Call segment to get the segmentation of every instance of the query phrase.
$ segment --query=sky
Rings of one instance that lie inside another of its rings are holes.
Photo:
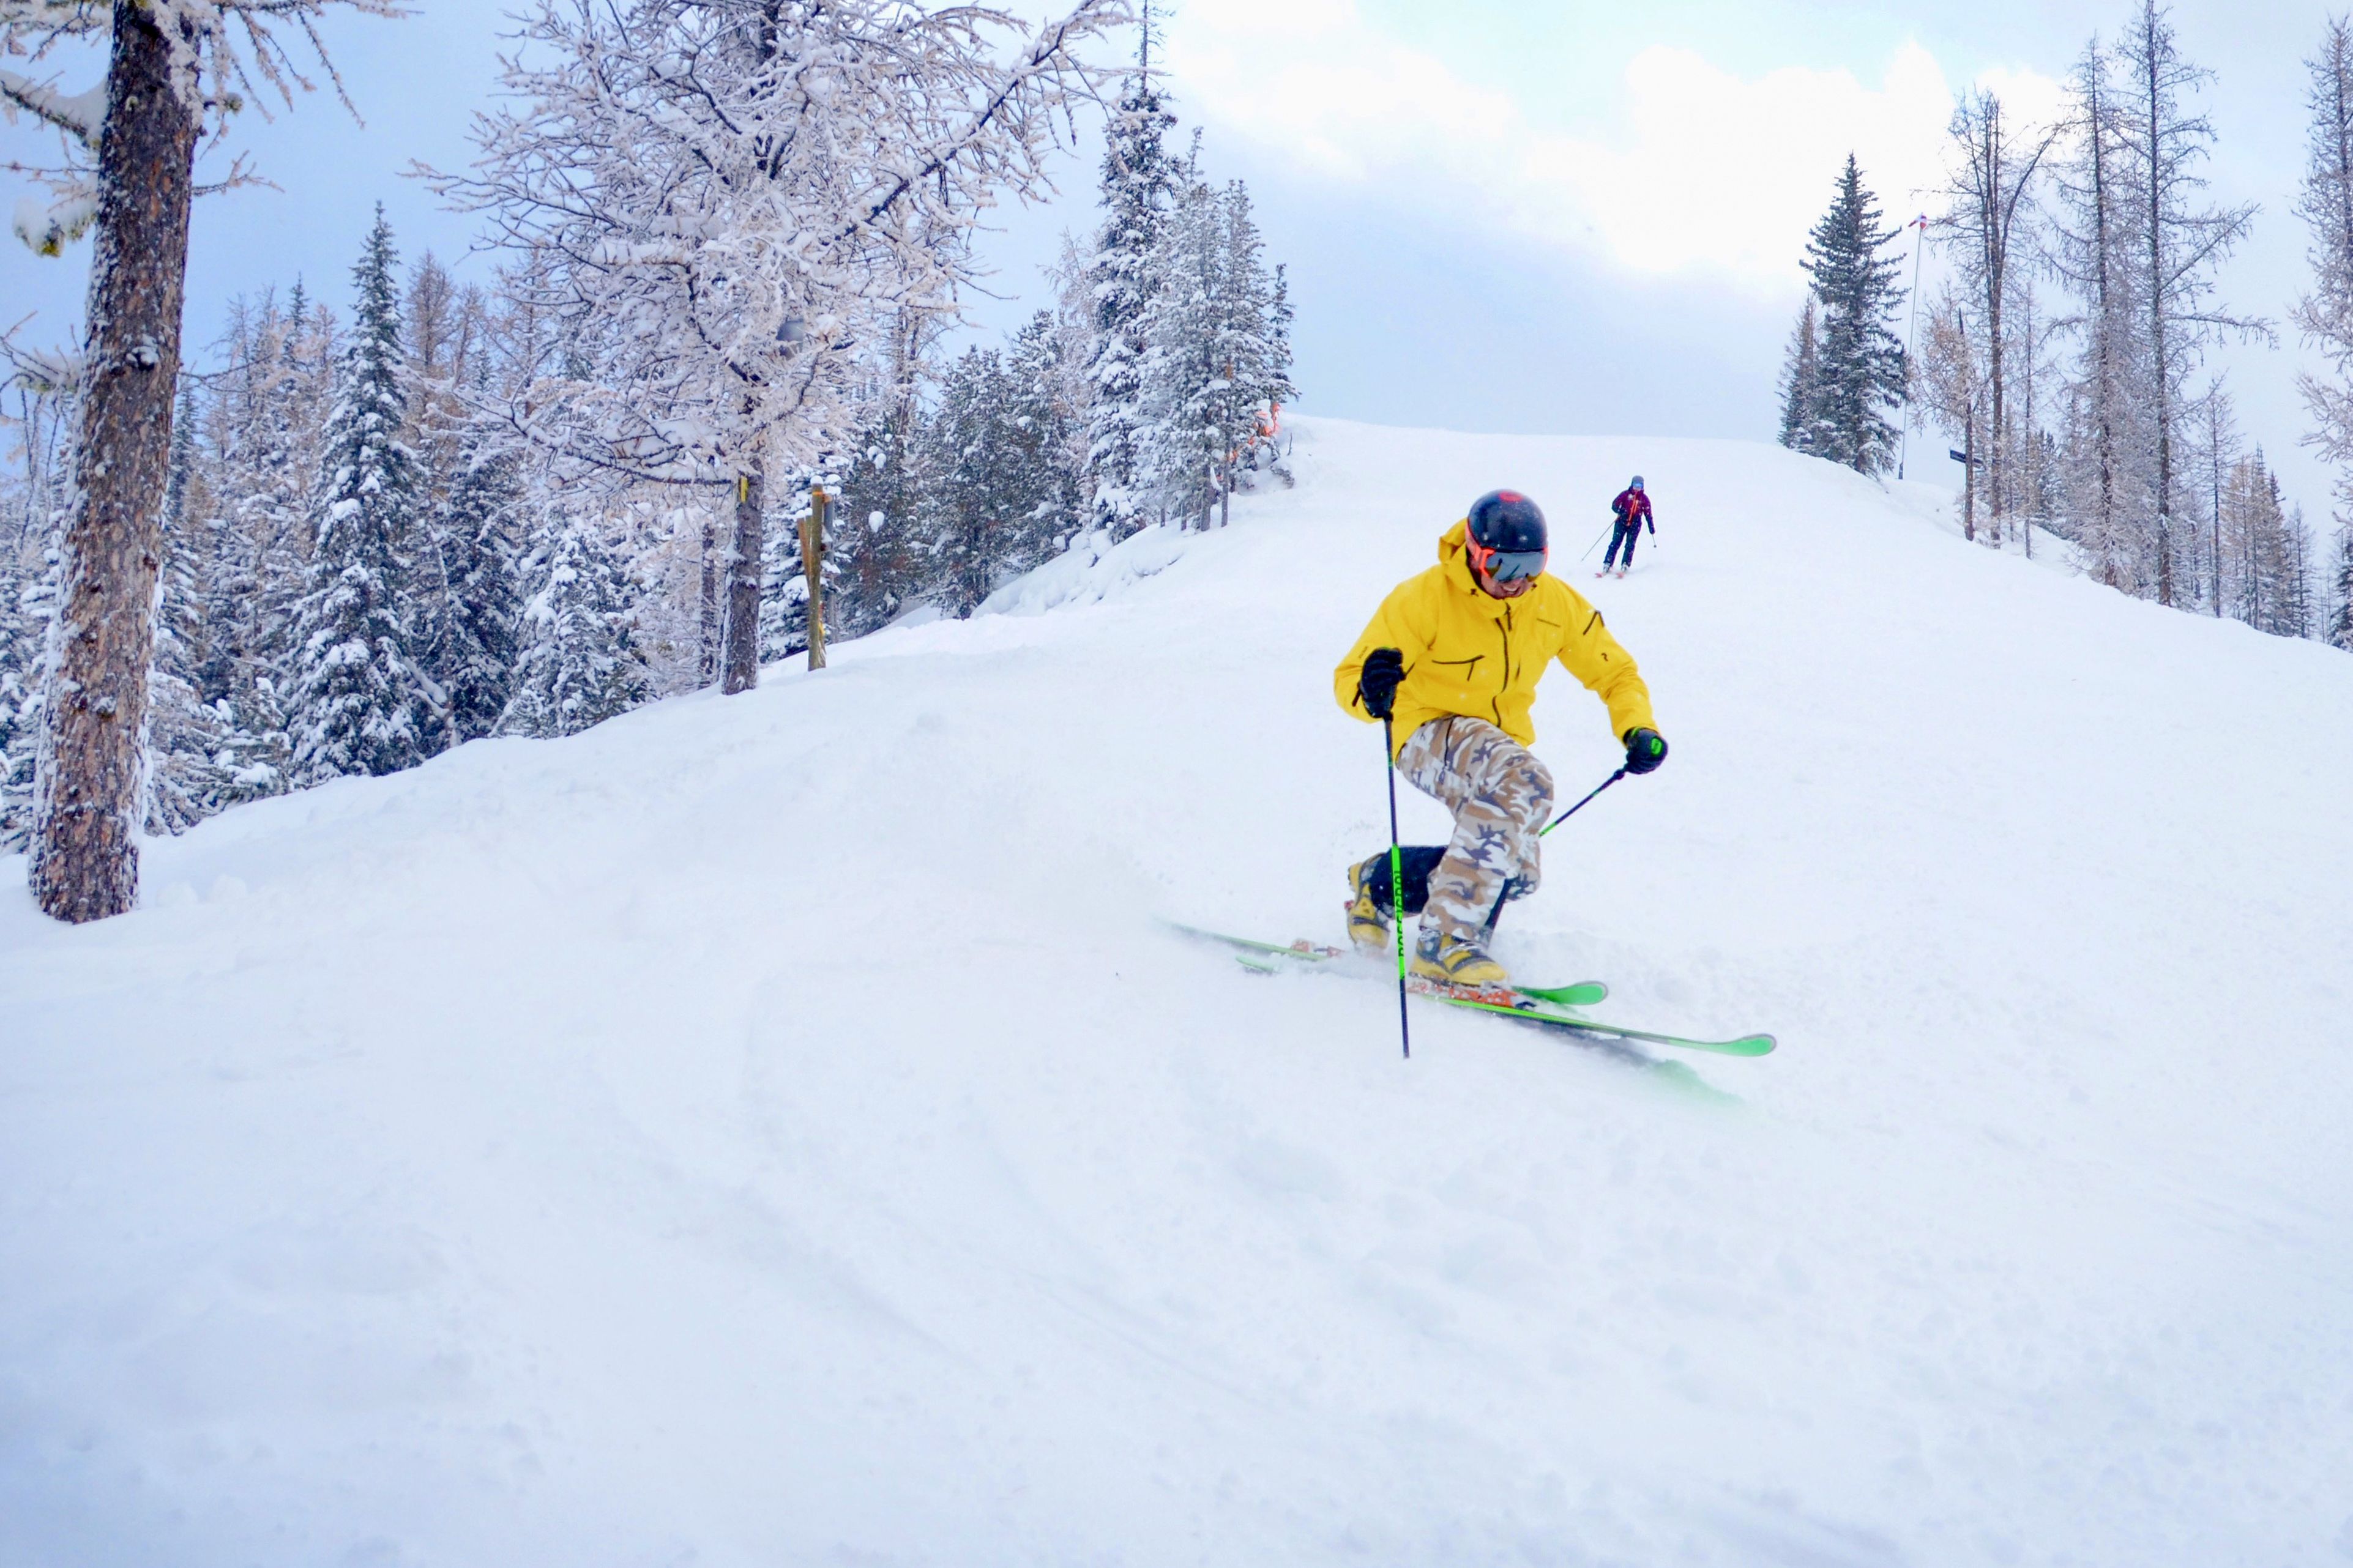
[[[1991,86],[2016,112],[2047,116],[2086,40],[2121,32],[2130,3],[1794,4],[1775,0],[1628,5],[1474,0],[1182,0],[1168,9],[1159,56],[1185,135],[1200,127],[1208,173],[1249,181],[1272,258],[1291,267],[1302,406],[1311,412],[1471,430],[1771,437],[1775,377],[1804,285],[1797,263],[1844,155],[1854,151],[1892,225],[1932,205],[1956,93]],[[406,254],[427,248],[483,278],[468,216],[445,211],[407,170],[468,163],[470,118],[495,92],[502,5],[495,0],[427,0],[405,21],[332,15],[324,30],[359,119],[322,91],[241,126],[207,168],[243,150],[276,185],[207,197],[196,215],[189,285],[191,345],[214,341],[228,298],[296,278],[338,300],[375,202],[383,202]],[[2221,296],[2235,310],[2281,321],[2306,281],[2305,234],[2290,211],[2302,163],[2304,67],[2327,15],[2320,5],[2182,3],[2172,13],[2185,55],[2215,74],[2199,102],[2220,133],[2208,171],[2214,200],[2261,204],[2251,241],[2223,271]],[[967,305],[974,333],[994,335],[1039,305],[1060,231],[1090,228],[1098,142],[1091,133],[1059,169],[1060,200],[1008,214],[983,247],[996,275]],[[2219,353],[2249,438],[2259,441],[2316,521],[2328,511],[2328,474],[2296,445],[2306,423],[2293,382],[2303,357],[2292,334]],[[88,244],[47,262],[0,243],[0,322],[41,343],[67,336],[87,279]],[[1910,477],[1958,482],[1941,432],[1914,438]],[[0,127],[0,159],[39,155],[37,132]],[[1929,297],[1939,281],[1935,247],[1923,261]],[[22,184],[0,174],[0,196],[12,207]]]

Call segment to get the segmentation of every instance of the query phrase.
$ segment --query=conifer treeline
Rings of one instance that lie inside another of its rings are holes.
[[[1963,522],[1969,538],[2032,551],[2038,530],[2069,542],[2087,574],[2134,595],[2353,649],[2353,36],[2343,18],[2329,23],[2309,70],[2310,158],[2296,213],[2307,225],[2314,279],[2294,324],[2328,357],[2330,374],[2300,383],[2315,427],[2300,437],[2337,465],[2337,530],[2323,569],[2298,507],[2285,503],[2261,448],[2241,437],[2223,377],[2204,373],[2208,351],[2225,340],[2273,340],[2273,324],[2233,312],[2215,296],[2219,265],[2250,233],[2257,210],[2208,203],[2200,173],[2217,134],[2193,101],[2209,76],[2184,57],[2165,5],[2139,0],[2114,46],[2089,43],[2072,74],[2070,109],[2057,125],[2021,124],[1990,91],[1966,96],[1951,121],[1944,202],[1928,225],[1951,273],[1935,299],[1920,300],[1917,355],[1909,365],[1892,333],[1904,297],[1892,243],[1851,158],[1808,255],[1810,288],[1793,331],[1780,382],[1782,444],[1876,474],[1891,469],[1905,396],[1968,456]]]
[[[630,481],[534,444],[528,437],[535,389],[596,378],[596,343],[537,307],[530,286],[462,287],[428,254],[404,270],[381,211],[355,267],[348,325],[299,286],[237,300],[207,368],[186,376],[175,426],[150,737],[149,829],[175,832],[233,804],[350,773],[390,773],[480,736],[570,734],[650,699],[712,680],[729,495],[712,487]],[[1281,268],[1268,269],[1245,188],[1206,179],[1198,154],[1170,156],[1165,97],[1140,74],[1121,99],[1103,169],[1103,223],[1090,243],[1066,242],[1056,309],[1039,311],[1002,345],[944,353],[944,312],[908,312],[895,338],[860,358],[868,419],[847,451],[770,490],[760,631],[765,658],[799,650],[807,624],[796,518],[820,483],[833,494],[826,562],[829,635],[855,637],[920,605],[965,616],[999,585],[1085,535],[1107,544],[1150,524],[1214,526],[1232,490],[1282,473],[1271,440],[1274,411],[1290,400],[1290,310]],[[53,616],[56,530],[70,498],[70,394],[21,385],[7,416],[17,451],[0,503],[0,843],[22,842],[39,734],[39,664]]]

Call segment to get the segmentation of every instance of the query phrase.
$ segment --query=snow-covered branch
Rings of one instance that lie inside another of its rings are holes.
[[[499,241],[543,263],[518,278],[533,306],[562,319],[599,371],[575,407],[603,431],[575,451],[656,437],[671,455],[657,470],[732,474],[764,462],[806,463],[840,441],[851,419],[853,363],[902,308],[947,309],[974,273],[967,237],[996,200],[1041,195],[1059,110],[1094,94],[1102,76],[1076,57],[1082,43],[1128,19],[1125,0],[1087,0],[1033,31],[1001,11],[965,5],[927,11],[892,0],[815,5],[776,0],[637,0],[604,7],[583,0],[540,0],[504,65],[505,86],[522,107],[478,118],[479,161],[470,174],[424,173],[453,205],[489,216]]]
[[[148,7],[170,49],[170,81],[208,133],[217,134],[235,113],[249,106],[268,116],[266,100],[273,96],[290,106],[296,93],[315,89],[295,52],[298,46],[347,108],[350,102],[315,25],[332,5],[389,19],[408,14],[399,0],[152,0]],[[20,202],[12,226],[18,238],[39,253],[55,256],[87,229],[97,209],[93,166],[107,105],[104,84],[74,93],[16,70],[0,68],[0,112],[10,124],[26,114],[62,136],[67,158],[58,167],[7,165],[47,189],[48,199]],[[111,7],[76,0],[0,0],[0,57],[42,58],[64,39],[103,37],[111,27]],[[241,162],[226,177],[200,189],[206,193],[259,182]]]

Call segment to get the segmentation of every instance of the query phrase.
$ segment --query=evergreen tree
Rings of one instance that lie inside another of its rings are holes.
[[[2330,575],[2332,590],[2332,612],[2323,634],[2324,640],[2333,647],[2353,653],[2353,524],[2340,526],[2335,537],[2335,557]]]
[[[1800,452],[1811,452],[1815,447],[1818,398],[1819,354],[1815,298],[1809,289],[1788,348],[1779,382],[1781,410],[1778,441],[1783,447]]]
[[[438,550],[447,584],[445,605],[427,662],[428,674],[442,690],[451,744],[492,734],[512,699],[518,657],[518,606],[512,534],[522,499],[515,454],[479,422],[462,432],[448,498],[437,512]]]
[[[1198,136],[1175,205],[1166,215],[1151,259],[1155,288],[1141,320],[1145,353],[1141,366],[1134,489],[1159,519],[1206,526],[1217,500],[1218,468],[1226,449],[1228,394],[1221,238],[1213,193],[1191,177],[1198,166]]]
[[[308,594],[300,606],[291,657],[293,767],[299,782],[312,783],[348,773],[385,774],[417,763],[438,749],[437,694],[414,665],[405,612],[410,569],[406,556],[417,528],[421,489],[417,462],[403,438],[408,414],[391,233],[380,207],[354,274],[358,300],[338,398],[329,420],[313,514],[316,542]]]
[[[953,362],[943,377],[936,409],[927,422],[925,447],[927,533],[935,570],[929,594],[949,616],[967,616],[995,585],[1000,563],[1010,554],[1008,537],[1018,521],[1011,518],[1005,422],[1005,374],[999,354],[975,347]]]
[[[1016,469],[1016,510],[1024,520],[1020,547],[1035,562],[1050,554],[1085,521],[1087,500],[1082,426],[1069,394],[1074,367],[1068,362],[1069,342],[1051,311],[1039,310],[1015,333],[1005,353],[1008,458]]]
[[[1289,377],[1287,325],[1277,314],[1287,310],[1263,264],[1262,247],[1245,186],[1235,181],[1218,192],[1198,182],[1198,133],[1178,200],[1163,225],[1153,268],[1159,288],[1145,312],[1145,356],[1138,446],[1140,488],[1162,515],[1207,526],[1214,509],[1222,517],[1240,476],[1240,463],[1272,408],[1295,394]]]
[[[1025,374],[1033,378],[1026,387],[998,352],[969,349],[944,376],[938,406],[925,431],[926,510],[937,574],[930,592],[947,614],[967,616],[997,586],[1041,561],[1065,528],[1070,494],[1049,445],[1058,436],[1037,380],[1044,350],[1039,340],[1042,323],[1034,319],[1016,342]]]
[[[889,395],[878,402],[853,442],[836,510],[828,530],[828,616],[831,632],[846,639],[878,630],[904,608],[918,579],[916,533],[922,483],[919,464],[920,417],[912,392],[906,396]],[[805,634],[796,632],[793,648],[805,647]]]
[[[1106,216],[1097,233],[1089,275],[1093,299],[1095,342],[1089,370],[1092,394],[1089,417],[1089,466],[1094,479],[1094,523],[1120,538],[1143,524],[1145,501],[1138,492],[1139,433],[1145,418],[1142,405],[1145,388],[1145,316],[1158,285],[1153,269],[1165,216],[1174,204],[1177,173],[1162,140],[1176,121],[1153,78],[1143,70],[1129,78],[1107,127],[1099,202]]]
[[[164,508],[160,590],[151,685],[148,753],[147,832],[177,834],[226,806],[236,786],[234,750],[220,712],[206,702],[197,684],[204,658],[211,531],[200,521],[206,500],[196,460],[196,414],[193,384],[185,380],[174,424]]]
[[[1884,471],[1893,458],[1899,433],[1887,413],[1900,405],[1906,379],[1904,346],[1893,328],[1905,292],[1897,283],[1899,259],[1880,254],[1901,230],[1881,228],[1883,219],[1851,153],[1841,174],[1831,206],[1811,231],[1805,265],[1822,310],[1818,363],[1819,454],[1868,475]]]
[[[32,826],[36,772],[43,733],[44,687],[62,563],[61,531],[71,510],[73,463],[68,433],[76,427],[79,413],[70,394],[33,400],[25,421],[26,481],[15,535],[0,566],[0,852],[25,849]]]
[[[522,614],[522,647],[512,696],[498,728],[500,733],[544,738],[573,734],[648,700],[650,692],[634,641],[628,585],[618,561],[594,517],[567,510],[549,520],[522,569],[530,595]]]

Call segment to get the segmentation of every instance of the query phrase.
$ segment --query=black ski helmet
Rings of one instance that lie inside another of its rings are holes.
[[[1472,563],[1499,582],[1535,576],[1544,570],[1548,544],[1546,521],[1538,505],[1516,490],[1500,489],[1486,494],[1473,503],[1467,517]]]
[[[1546,523],[1539,506],[1525,495],[1513,489],[1497,489],[1482,497],[1472,504],[1468,515],[1470,537],[1484,548],[1511,552],[1541,551],[1548,547]]]

